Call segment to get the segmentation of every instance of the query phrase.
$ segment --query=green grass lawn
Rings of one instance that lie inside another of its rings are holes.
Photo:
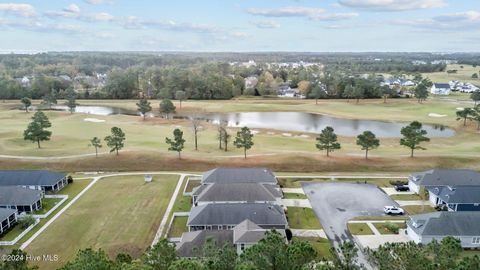
[[[296,241],[300,240],[301,241],[306,241],[310,243],[316,251],[317,252],[317,256],[319,259],[323,258],[327,260],[332,260],[334,256],[331,252],[331,245],[328,239],[323,238],[309,237],[293,237],[292,241]]]
[[[417,214],[433,212],[437,211],[436,209],[428,205],[416,205],[412,206],[405,206],[401,207],[410,215],[414,215]]]
[[[396,195],[391,195],[390,197],[395,200],[403,200],[407,201],[418,200],[422,200],[422,198],[417,194],[394,194]]]
[[[45,214],[49,211],[58,203],[63,199],[59,198],[43,198],[42,201],[42,209],[39,210],[35,212],[35,214],[40,215]]]
[[[192,192],[192,190],[196,187],[200,186],[201,185],[201,181],[199,180],[189,180],[185,189],[185,192]]]
[[[382,234],[398,234],[398,232],[396,233],[390,229],[387,223],[373,223],[374,227]],[[406,227],[406,223],[398,223],[394,222],[396,223],[391,223],[389,224],[394,224],[400,229],[405,229]]]
[[[336,178],[332,180],[331,178],[317,178],[307,179],[283,178],[279,177],[278,180],[279,184],[284,188],[300,188],[302,182],[317,182],[322,183],[335,182],[354,183],[358,183],[362,184],[364,183],[373,184],[377,185],[381,187],[391,187],[390,181],[391,179],[376,178],[366,179],[362,179],[340,178]]]
[[[290,228],[295,229],[322,229],[322,227],[314,212],[311,208],[295,207],[287,207],[287,218]]]
[[[373,235],[373,233],[366,223],[348,223],[348,228],[351,234],[354,235]]]
[[[480,82],[480,79],[474,79],[471,77],[473,73],[477,73],[477,76],[480,71],[480,67],[474,67],[471,65],[461,65],[456,64],[452,65],[448,65],[445,71],[441,72],[427,73],[423,73],[422,76],[429,78],[432,82],[437,83],[447,83],[451,80],[458,80],[464,82],[469,82],[479,86]],[[457,70],[457,73],[452,73],[450,74],[446,72],[448,70]]]
[[[53,263],[39,262],[40,269],[55,269],[73,257],[79,249],[90,247],[95,249],[102,248],[113,258],[117,253],[122,252],[128,253],[137,259],[147,247],[151,244],[177,182],[179,176],[169,175],[155,177],[153,182],[149,183],[144,182],[143,176],[132,176],[110,177],[100,180],[36,239],[26,250],[30,254],[36,255],[45,254],[59,254],[60,261]]]
[[[383,216],[362,216],[353,218],[352,220],[362,220],[366,221],[375,220],[406,220],[407,218],[407,216],[393,216],[385,215]]]
[[[463,250],[460,255],[463,257],[468,257],[479,256],[480,258],[480,250]]]
[[[282,198],[287,199],[307,199],[307,196],[305,194],[295,193],[284,193],[284,197]]]
[[[179,216],[177,217],[173,217],[173,221],[169,230],[167,237],[181,237],[183,233],[188,231],[187,225],[188,217]]]
[[[0,241],[12,241],[19,235],[24,231],[19,224],[16,224],[11,230],[4,234],[0,236]]]

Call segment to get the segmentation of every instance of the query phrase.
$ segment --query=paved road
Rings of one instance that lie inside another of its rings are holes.
[[[338,248],[341,243],[346,241],[350,241],[354,242],[354,239],[347,229],[347,221],[355,217],[362,216],[383,216],[383,206],[388,205],[397,205],[394,201],[376,186],[369,184],[341,183],[302,183],[303,188],[312,205],[314,211],[322,224],[324,231],[334,247]],[[363,252],[359,251],[358,256],[358,262],[363,265],[368,269],[375,269],[367,260]]]

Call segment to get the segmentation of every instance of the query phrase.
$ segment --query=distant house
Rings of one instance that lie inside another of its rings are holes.
[[[0,208],[5,208],[12,209],[16,210],[19,214],[23,212],[29,213],[33,212],[42,208],[42,204],[43,192],[39,190],[35,190],[16,186],[0,186]]]
[[[272,184],[276,185],[278,181],[273,173],[269,170],[265,168],[218,168],[205,172],[202,176],[201,184],[205,184],[222,183],[226,184],[231,183],[251,183],[268,184]]]
[[[245,78],[244,82],[245,84],[245,89],[251,89],[256,87],[254,86],[256,86],[258,82],[258,78],[255,76],[252,76]]]
[[[265,237],[267,230],[260,227],[251,221],[247,219],[230,230],[205,230],[183,233],[180,243],[176,247],[178,257],[191,258],[204,256],[203,248],[207,241],[222,249],[225,245],[231,245],[236,249],[237,254],[241,254],[246,249],[257,243]],[[285,230],[276,230],[282,235],[285,237]]]
[[[432,206],[444,206],[450,211],[480,211],[480,186],[430,186],[426,188],[429,193],[429,200]]]
[[[16,210],[10,209],[6,209],[0,208],[0,235],[4,233],[5,232],[17,222],[17,214]]]
[[[280,206],[262,203],[219,203],[215,204],[208,204],[195,207],[191,210],[187,223],[188,231],[207,230],[230,230],[247,218],[262,228],[267,229],[284,229],[288,228],[288,223],[284,211]]]
[[[414,173],[408,177],[408,181],[409,179],[408,185],[410,190],[418,194],[422,187],[432,187],[461,186],[480,186],[480,173],[472,170],[462,169],[434,169],[429,171]]]
[[[45,192],[49,191],[56,192],[60,190],[68,184],[67,175],[63,173],[52,172],[44,170],[5,170],[0,172],[0,186],[18,186],[36,190],[42,190]]]
[[[199,187],[193,191],[192,196],[194,206],[212,203],[270,203],[280,205],[281,203],[281,199],[283,195],[278,185],[253,183],[232,183],[228,184],[222,183],[218,183],[214,184],[206,184]]]
[[[461,246],[465,248],[480,248],[480,212],[455,212],[439,211],[441,212],[436,212],[411,216],[409,221],[407,221],[407,234],[411,240],[418,244],[426,245],[434,239],[441,241],[444,237],[451,236],[458,238],[461,242]]]
[[[431,94],[438,95],[449,95],[451,90],[450,85],[448,84],[433,84],[430,90]]]

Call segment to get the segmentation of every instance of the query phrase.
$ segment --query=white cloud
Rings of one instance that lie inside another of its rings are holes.
[[[209,24],[176,22],[172,20],[165,21],[153,20],[146,20],[133,16],[126,17],[115,20],[120,24],[126,28],[130,29],[141,28],[149,28],[166,30],[177,31],[193,32],[206,33],[212,33],[221,31],[218,27]]]
[[[29,4],[6,3],[0,3],[0,11],[24,17],[32,17],[36,15],[36,14],[35,10],[33,6]]]
[[[278,22],[271,20],[263,20],[261,21],[256,21],[252,22],[252,24],[259,28],[263,28],[266,29],[271,28],[269,29],[278,28],[280,27],[280,24]]]
[[[407,26],[417,29],[421,30],[440,31],[470,31],[473,29],[478,29],[480,26],[480,11],[467,11],[465,12],[461,12],[445,14],[441,15],[431,18],[426,18],[411,20],[394,20],[390,22],[393,24]]]
[[[80,13],[81,11],[78,5],[74,4],[70,4],[70,5],[64,8],[63,10],[64,12],[73,13]]]
[[[258,16],[269,17],[304,17],[313,20],[323,21],[324,20],[328,21],[331,20],[340,20],[349,19],[358,16],[358,13],[350,12],[352,13],[334,13],[328,14],[324,9],[318,8],[307,7],[297,6],[291,7],[269,8],[250,8],[246,10],[247,13]]]
[[[95,5],[108,4],[112,4],[113,2],[113,0],[85,0],[83,1],[89,4]]]
[[[78,5],[72,4],[59,11],[49,11],[45,13],[46,16],[53,19],[60,18],[66,18],[89,22],[107,22],[112,21],[116,18],[110,14],[105,12],[95,13],[86,13],[82,12]]]
[[[446,6],[445,0],[337,0],[341,5],[358,8],[370,9],[380,11],[398,11],[407,10],[420,9],[437,8]]]
[[[435,20],[440,21],[458,22],[465,21],[463,22],[474,21],[480,21],[480,12],[478,11],[468,11],[464,12],[460,12],[448,14],[441,15],[434,18]]]

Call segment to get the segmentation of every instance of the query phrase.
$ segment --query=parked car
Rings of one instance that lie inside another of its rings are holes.
[[[393,206],[385,206],[384,209],[384,213],[388,215],[402,215],[404,214],[404,210],[401,208]]]
[[[395,190],[400,192],[403,191],[410,191],[410,188],[408,186],[404,185],[397,185],[393,188],[395,188]]]

